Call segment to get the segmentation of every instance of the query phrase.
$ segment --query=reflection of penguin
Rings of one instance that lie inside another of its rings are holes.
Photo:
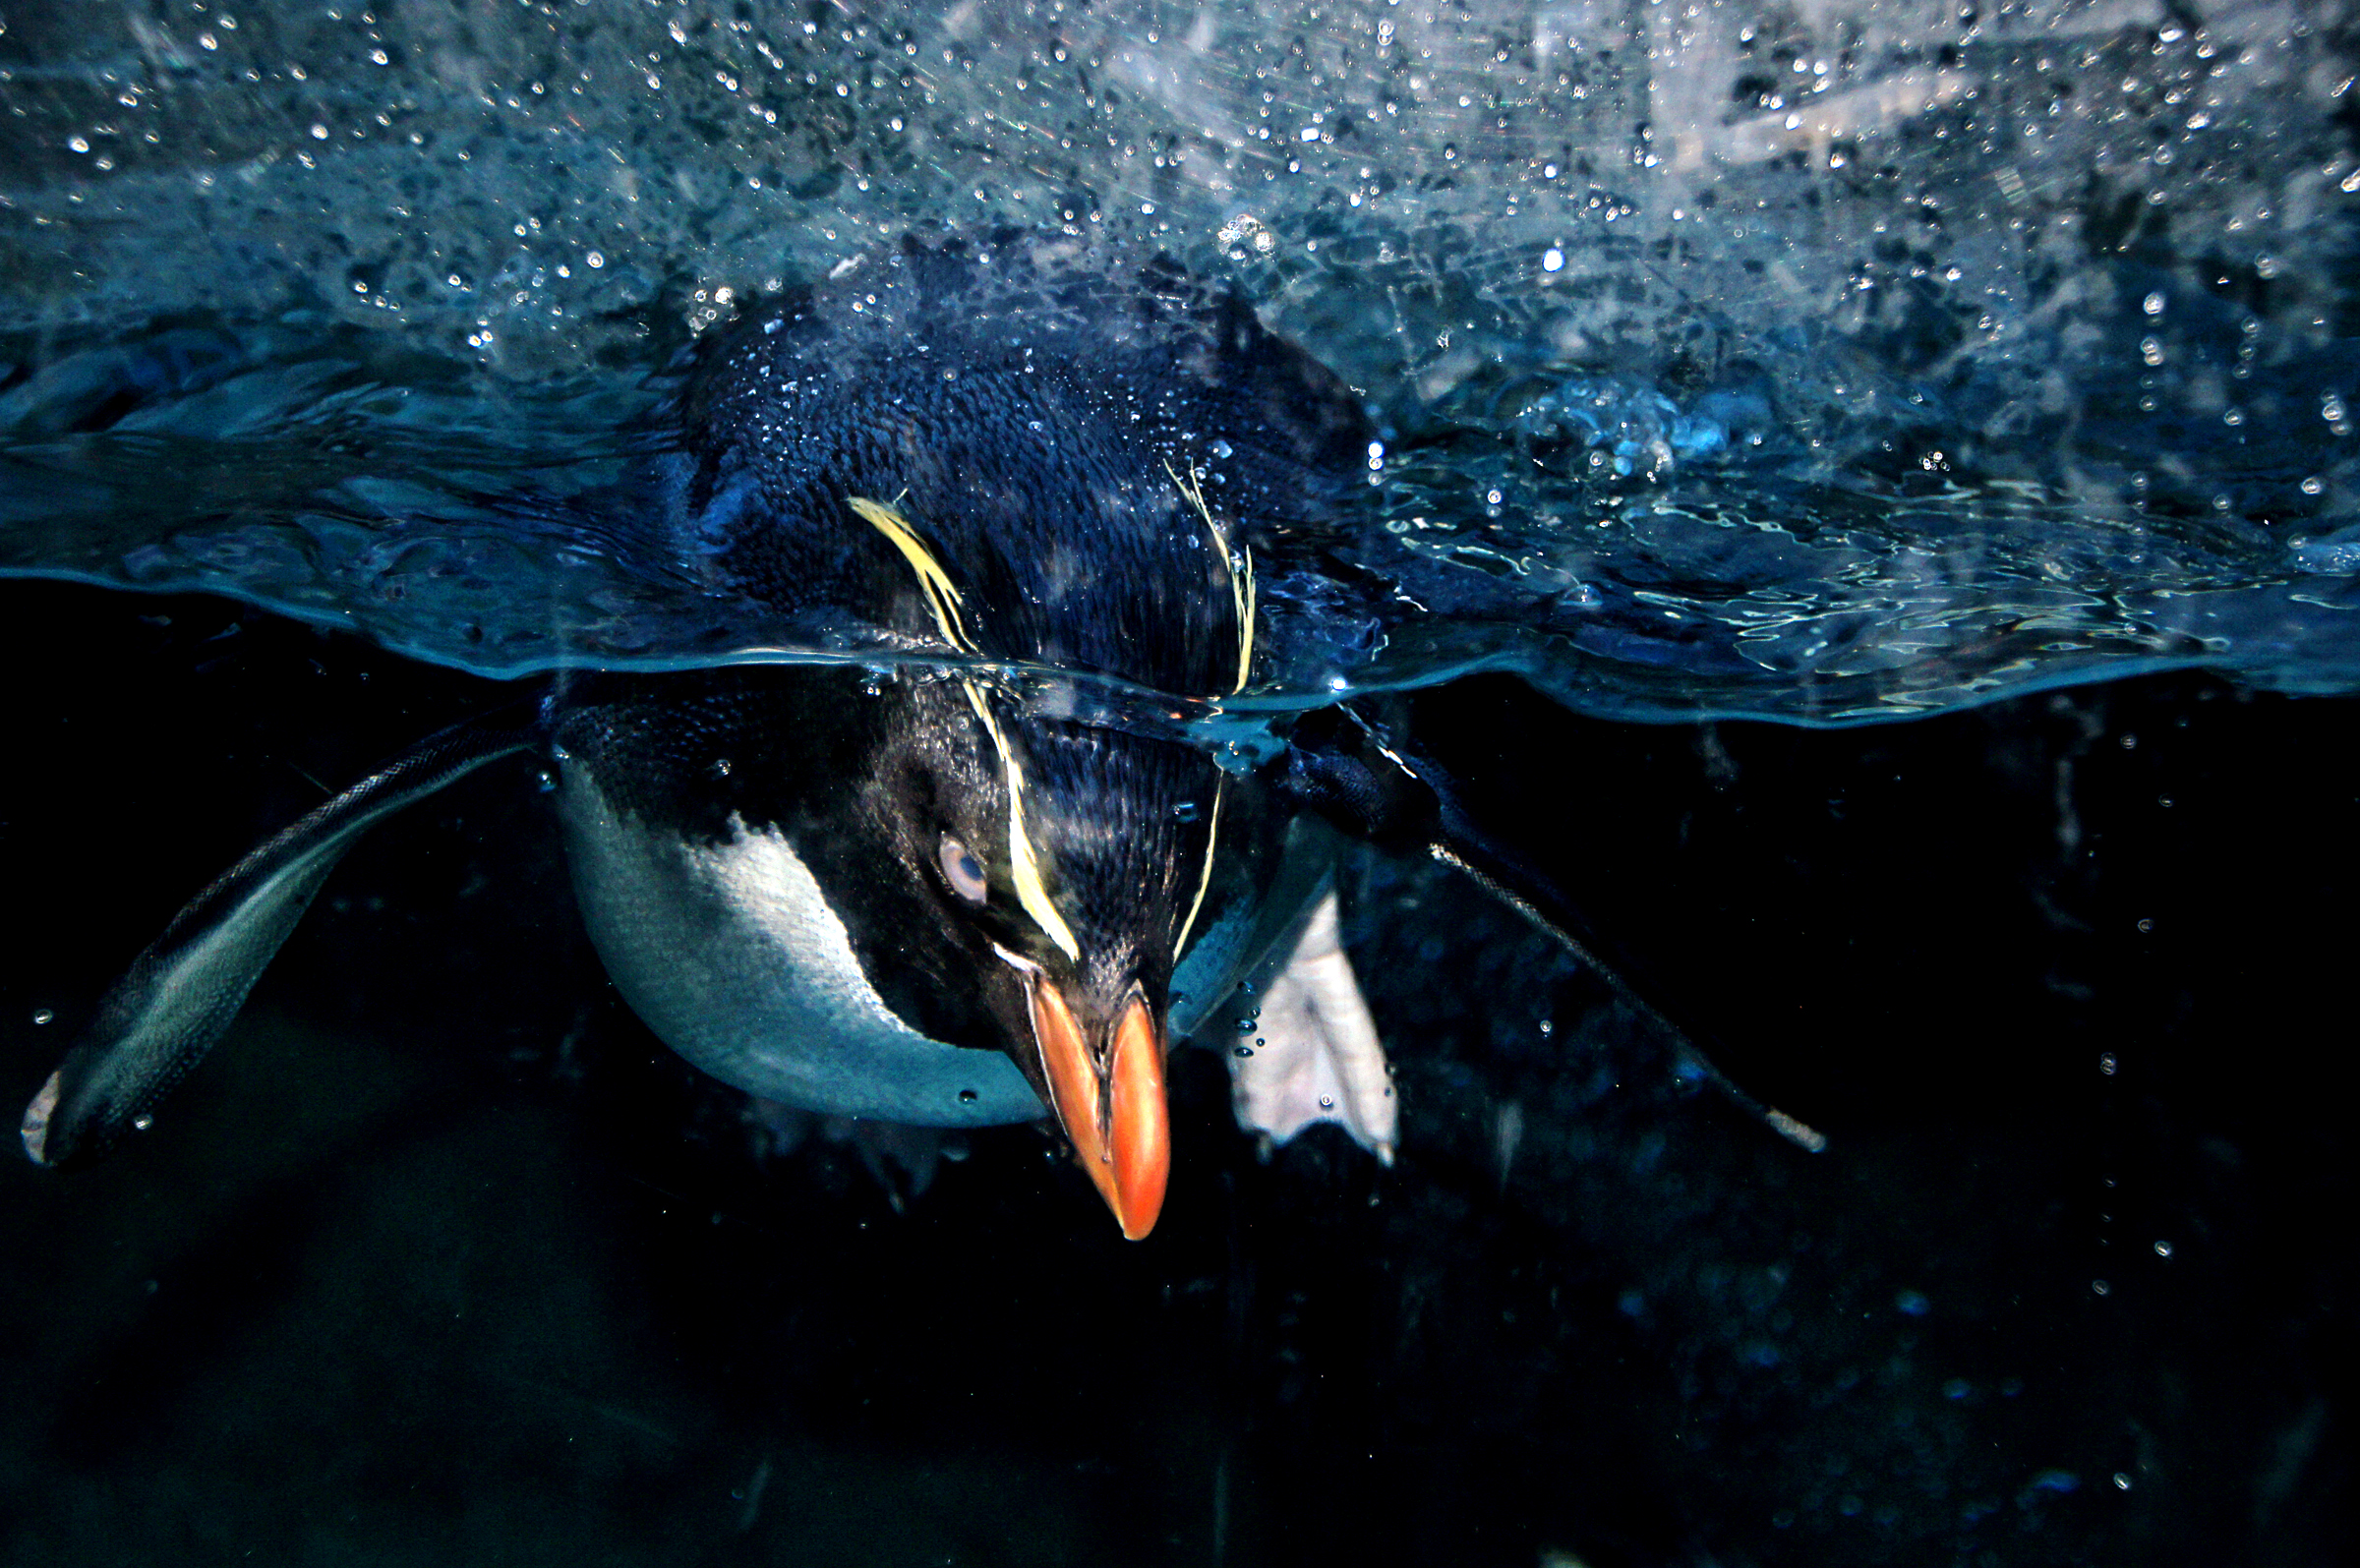
[[[888,680],[858,669],[755,668],[566,680],[532,717],[439,736],[264,847],[200,898],[139,961],[27,1116],[28,1148],[52,1164],[104,1144],[146,1112],[218,1035],[343,848],[372,822],[498,755],[534,747],[553,754],[576,888],[593,939],[623,995],[667,1043],[728,1082],[801,1107],[941,1126],[1026,1120],[1051,1107],[1127,1236],[1153,1225],[1169,1171],[1163,1061],[1172,1028],[1193,1029],[1248,972],[1268,972],[1316,906],[1323,869],[1271,784],[1227,775],[1197,747],[1097,713],[1107,690],[1204,700],[1243,690],[1255,670],[1259,571],[1309,555],[1368,436],[1355,399],[1329,373],[1262,329],[1242,303],[1206,293],[1165,265],[1114,270],[1074,241],[1016,235],[981,244],[908,241],[749,320],[704,355],[679,403],[683,439],[658,466],[666,550],[716,591],[759,602],[789,627],[858,624],[920,660]],[[1349,1057],[1365,1089],[1374,1038],[1359,1014]],[[994,669],[1024,666],[1022,701]]]

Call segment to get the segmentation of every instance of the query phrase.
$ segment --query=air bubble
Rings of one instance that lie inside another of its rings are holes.
[[[145,1132],[149,1130],[153,1125],[153,1116],[145,1113],[133,1119],[132,1126],[136,1131]]]
[[[31,1015],[31,1022],[36,1025],[45,1025],[53,1021],[55,1016],[53,1010],[44,1007],[35,1009]]]
[[[976,1102],[978,1098],[978,1092],[972,1088],[964,1088],[959,1091],[959,1098],[962,1104],[972,1104]]]

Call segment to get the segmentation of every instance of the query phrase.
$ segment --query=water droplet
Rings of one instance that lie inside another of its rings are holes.
[[[1254,1055],[1254,1048],[1250,1045],[1241,1043],[1234,1047],[1234,1055],[1240,1059],[1249,1058]]]
[[[153,1124],[153,1117],[148,1114],[142,1114],[134,1119],[132,1125],[135,1130],[142,1132],[149,1130]]]
[[[31,1021],[36,1025],[45,1025],[53,1021],[55,1016],[53,1010],[44,1007],[35,1009],[31,1015]]]
[[[1334,1106],[1334,1100],[1332,1096],[1324,1095],[1319,1098],[1319,1106],[1324,1111],[1333,1110]]]
[[[1258,1026],[1257,1019],[1251,1016],[1238,1018],[1235,1031],[1241,1035],[1252,1035]]]

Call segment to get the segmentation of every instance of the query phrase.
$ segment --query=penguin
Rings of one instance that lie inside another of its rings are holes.
[[[95,1024],[37,1094],[22,1127],[28,1152],[53,1166],[97,1152],[139,1122],[217,1038],[342,851],[374,823],[500,757],[538,751],[550,766],[575,895],[594,945],[622,997],[663,1041],[718,1079],[791,1107],[951,1128],[1052,1118],[1127,1238],[1150,1234],[1170,1179],[1165,1055],[1252,976],[1279,972],[1310,931],[1332,971],[1329,841],[1272,779],[1220,766],[1185,724],[1254,686],[1265,587],[1319,565],[1370,430],[1352,390],[1306,353],[1266,330],[1240,297],[1207,288],[1164,259],[1109,255],[1065,235],[919,233],[841,266],[822,284],[760,306],[693,355],[632,503],[634,537],[714,597],[753,606],[789,639],[851,651],[841,662],[562,675],[535,702],[432,738],[260,847],[191,903],[104,1000]],[[1350,1059],[1360,1103],[1390,1098],[1364,1007],[1339,1030],[1307,1023],[1288,1036]],[[1390,1117],[1371,1110],[1352,1129],[1390,1151]]]
[[[1150,1234],[1172,1176],[1165,1056],[1250,989],[1262,1043],[1231,1065],[1239,1121],[1278,1140],[1328,1119],[1389,1162],[1397,1116],[1383,1049],[1339,940],[1331,868],[1344,836],[1443,857],[1542,925],[1678,1041],[1689,1068],[1806,1148],[1819,1134],[1747,1099],[1595,958],[1573,903],[1476,828],[1442,774],[1364,703],[1303,715],[1257,765],[1214,754],[1191,725],[1267,679],[1265,622],[1281,604],[1301,613],[1349,571],[1345,512],[1372,430],[1349,385],[1174,262],[1060,234],[927,231],[849,261],[818,285],[757,306],[687,357],[636,482],[601,498],[601,535],[656,557],[699,592],[774,626],[800,662],[560,674],[533,698],[430,737],[260,846],[195,899],[134,962],[26,1111],[21,1136],[34,1161],[60,1167],[102,1152],[145,1119],[216,1040],[343,852],[377,822],[502,757],[537,753],[548,767],[584,926],[619,991],[658,1037],[716,1079],[791,1108],[923,1127],[1052,1121],[1127,1239]]]

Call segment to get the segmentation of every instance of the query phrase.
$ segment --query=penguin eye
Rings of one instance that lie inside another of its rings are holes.
[[[963,842],[946,833],[939,842],[938,860],[943,874],[955,892],[965,900],[975,905],[982,905],[988,898],[988,886],[982,864]]]

